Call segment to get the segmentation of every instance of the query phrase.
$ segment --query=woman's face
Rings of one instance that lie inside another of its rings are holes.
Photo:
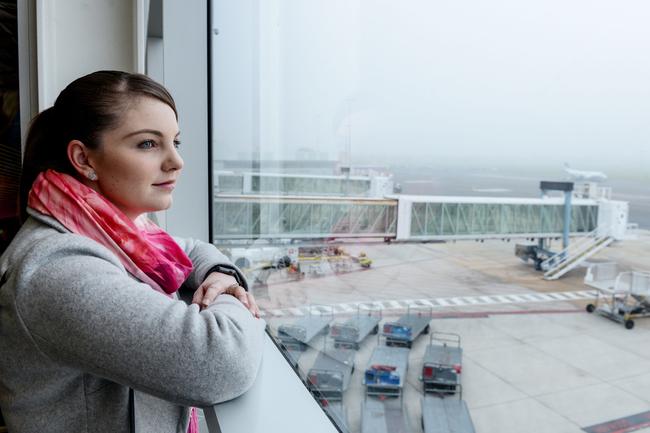
[[[107,131],[101,137],[98,149],[88,149],[88,161],[96,173],[97,179],[93,186],[128,217],[133,220],[143,213],[168,209],[172,203],[172,193],[183,166],[183,161],[178,152],[179,138],[179,131],[174,112],[167,104],[152,98],[140,97],[122,115],[122,119],[117,128]]]

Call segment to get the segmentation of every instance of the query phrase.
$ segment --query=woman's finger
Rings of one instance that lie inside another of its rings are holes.
[[[247,295],[249,299],[249,303],[250,307],[249,308],[254,315],[255,317],[259,318],[260,316],[260,311],[259,307],[256,302],[253,295],[251,293],[247,293]]]
[[[246,307],[250,309],[250,305],[246,290],[242,287],[238,286],[236,290],[236,295],[235,295]]]
[[[224,293],[229,294],[237,298],[243,304],[248,308],[249,304],[246,290],[241,286],[237,284],[233,284],[226,289]]]
[[[202,300],[205,292],[206,286],[202,284],[193,294],[192,303],[195,304],[201,305]]]

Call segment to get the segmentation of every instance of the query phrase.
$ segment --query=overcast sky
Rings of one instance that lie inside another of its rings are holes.
[[[228,11],[219,11],[219,17],[239,28],[215,47],[224,61],[229,60],[231,74],[214,69],[235,95],[252,86],[241,105],[224,103],[224,111],[214,110],[223,127],[215,135],[217,144],[232,143],[244,153],[258,142],[263,154],[291,159],[300,148],[333,159],[350,147],[353,162],[458,161],[466,158],[484,163],[561,164],[566,161],[579,168],[602,169],[613,167],[647,171],[650,159],[650,3],[646,0],[305,0],[267,0],[256,21],[246,17],[244,2]],[[243,82],[232,87],[235,76]],[[226,108],[232,120],[224,120]],[[251,76],[241,71],[252,69]]]

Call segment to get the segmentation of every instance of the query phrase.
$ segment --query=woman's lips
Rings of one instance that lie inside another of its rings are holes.
[[[176,182],[174,181],[167,181],[169,182],[165,182],[154,184],[153,185],[153,186],[166,189],[173,190],[175,187]]]

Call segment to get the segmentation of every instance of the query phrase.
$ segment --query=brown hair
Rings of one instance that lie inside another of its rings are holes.
[[[51,169],[74,176],[77,174],[67,156],[67,147],[69,142],[76,139],[82,142],[88,148],[95,149],[101,145],[100,139],[103,132],[115,127],[121,120],[123,114],[138,97],[148,97],[156,99],[170,106],[178,119],[176,107],[173,98],[163,86],[145,75],[116,71],[98,71],[77,79],[68,85],[58,96],[53,106],[39,113],[32,121],[27,135],[20,189],[20,207],[22,220],[26,218],[26,207],[28,194],[34,181],[40,172]]]

